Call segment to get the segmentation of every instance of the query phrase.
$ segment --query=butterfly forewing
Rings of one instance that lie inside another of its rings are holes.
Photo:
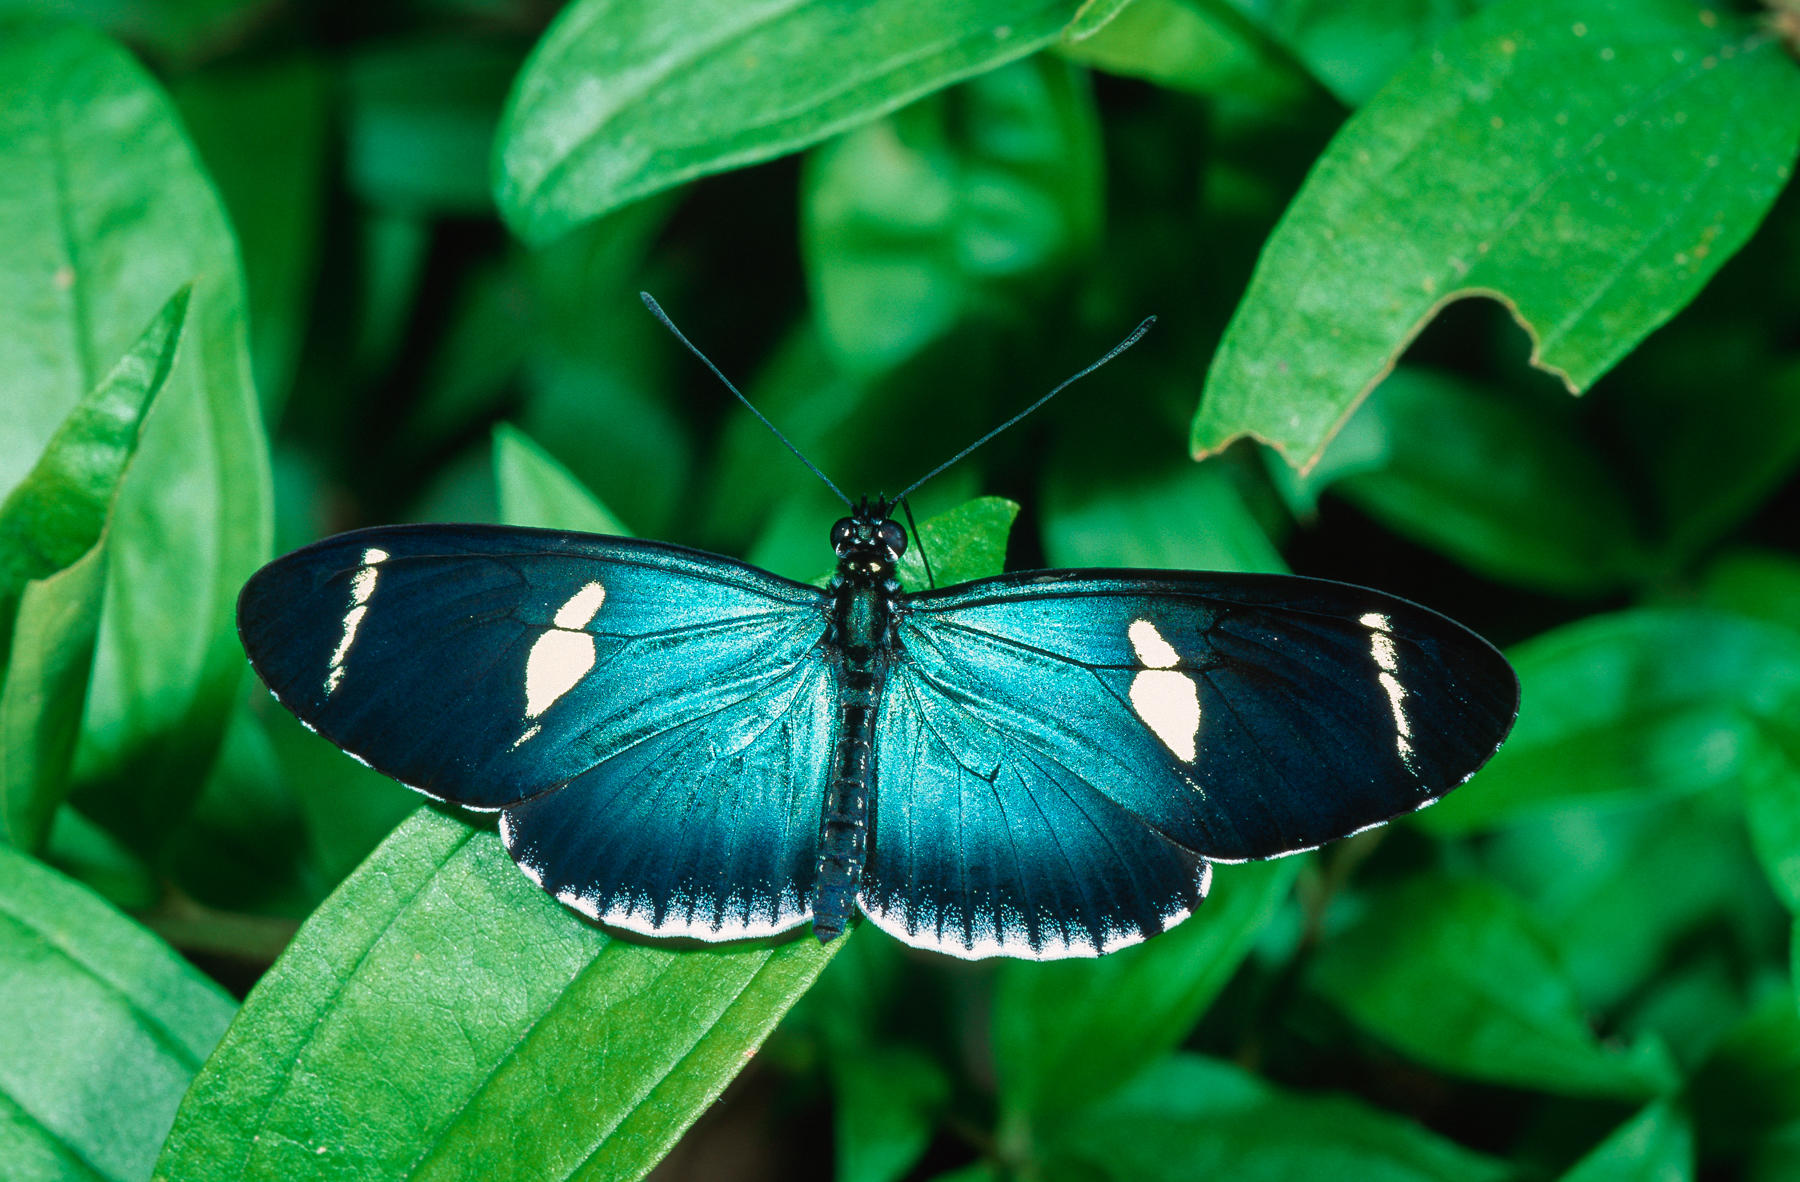
[[[1211,860],[1258,859],[1309,848],[1426,805],[1465,780],[1493,754],[1517,714],[1518,682],[1502,656],[1474,633],[1426,608],[1360,587],[1302,578],[1147,571],[1066,571],[1010,575],[911,597],[900,629],[898,663],[918,692],[956,705],[972,731],[969,747],[1012,748],[1064,768],[1151,830]],[[882,849],[884,820],[901,807],[885,778],[874,843]]]
[[[260,570],[239,599],[239,629],[254,666],[277,697],[313,729],[374,767],[429,795],[471,807],[504,810],[502,833],[525,871],[576,908],[632,930],[723,938],[778,930],[806,919],[825,773],[817,752],[828,747],[836,686],[818,647],[827,625],[822,592],[722,558],[661,544],[557,532],[472,526],[422,526],[358,531],[297,551]]]

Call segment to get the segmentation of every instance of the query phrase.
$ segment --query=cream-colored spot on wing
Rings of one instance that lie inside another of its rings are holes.
[[[585,585],[560,607],[553,619],[554,626],[561,629],[582,629],[590,623],[604,602],[606,591],[603,585],[597,582],[590,582]]]
[[[1388,698],[1395,728],[1396,750],[1404,766],[1417,774],[1415,751],[1411,743],[1412,730],[1404,702],[1407,691],[1398,677],[1398,651],[1391,634],[1392,627],[1390,618],[1384,614],[1371,612],[1361,616],[1359,622],[1370,628],[1371,656],[1378,670],[1378,681]]]
[[[1128,627],[1128,634],[1139,661],[1148,668],[1155,669],[1171,668],[1179,662],[1179,656],[1172,646],[1167,642],[1153,623],[1146,619],[1137,619]]]
[[[553,627],[536,640],[528,656],[526,668],[526,720],[538,718],[571,689],[592,669],[597,657],[593,637],[579,630],[590,624],[604,603],[606,592],[602,584],[589,581],[559,607],[553,618]],[[540,733],[541,725],[534,724],[527,727],[512,746],[517,747]]]
[[[1196,760],[1201,712],[1197,688],[1191,677],[1171,670],[1153,669],[1140,672],[1133,679],[1129,693],[1134,710],[1145,724],[1177,757],[1188,763]]]
[[[361,566],[352,578],[351,591],[351,606],[344,616],[342,634],[329,662],[325,691],[327,696],[334,692],[344,677],[344,664],[355,641],[361,623],[367,612],[367,604],[375,589],[378,576],[377,566],[390,556],[386,551],[371,547],[364,550]]]

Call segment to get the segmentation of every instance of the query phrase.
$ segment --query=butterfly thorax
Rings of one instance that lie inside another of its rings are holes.
[[[875,795],[873,746],[877,706],[886,675],[901,593],[894,571],[906,539],[898,524],[864,503],[854,515],[835,524],[831,535],[839,566],[829,588],[831,620],[826,645],[841,685],[830,779],[823,804],[818,864],[813,903],[815,933],[822,942],[835,938],[849,921],[865,860]]]

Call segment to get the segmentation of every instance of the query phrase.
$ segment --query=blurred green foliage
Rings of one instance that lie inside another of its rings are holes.
[[[0,1165],[7,1179],[636,1178],[928,1179],[1359,1178],[1788,1179],[1800,1171],[1800,1020],[1793,963],[1800,898],[1800,301],[1800,18],[1790,0],[1708,7],[1696,0],[571,0],[416,0],[384,6],[221,0],[0,0]],[[920,491],[921,526],[942,579],[1045,564],[1285,569],[1376,585],[1431,604],[1510,647],[1526,693],[1516,735],[1486,770],[1431,811],[1310,855],[1217,870],[1213,899],[1173,933],[1095,962],[968,964],[911,953],[865,925],[844,941],[691,948],[613,938],[531,888],[480,821],[437,811],[303,731],[247,679],[230,620],[236,588],[269,555],[345,527],[394,520],[477,519],[630,533],[712,547],[804,580],[823,573],[835,500],[641,312],[644,288],[849,492],[900,488],[1157,313],[1145,344]]]

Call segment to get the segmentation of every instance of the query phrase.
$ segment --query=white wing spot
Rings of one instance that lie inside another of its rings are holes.
[[[1129,625],[1128,636],[1138,659],[1146,668],[1134,677],[1128,693],[1134,709],[1140,718],[1177,757],[1192,764],[1197,755],[1200,708],[1196,684],[1190,676],[1172,669],[1179,663],[1179,655],[1150,620],[1138,618]]]
[[[597,582],[588,582],[562,604],[553,617],[553,627],[537,639],[528,655],[526,667],[526,719],[537,719],[580,681],[595,663],[596,651],[593,638],[580,630],[590,624],[602,606],[606,595],[605,587]],[[537,735],[542,725],[534,723],[526,728],[512,745],[515,749]]]
[[[1172,646],[1166,641],[1152,622],[1146,619],[1137,619],[1129,626],[1128,634],[1139,661],[1150,669],[1166,669],[1175,666],[1179,660],[1179,656]]]
[[[597,614],[605,599],[606,591],[603,585],[597,582],[589,582],[566,601],[554,616],[553,623],[559,629],[579,630],[586,627]]]
[[[352,578],[350,606],[344,617],[341,637],[330,659],[325,687],[326,696],[332,694],[341,682],[345,674],[344,664],[356,638],[359,627],[367,612],[367,604],[376,586],[378,574],[376,567],[390,556],[386,551],[371,547],[362,554],[362,565]]]
[[[549,630],[535,642],[528,657],[526,671],[526,718],[536,719],[579,682],[595,663],[596,653],[593,637],[581,632]]]
[[[1133,708],[1142,720],[1177,757],[1188,763],[1196,760],[1201,712],[1196,685],[1188,675],[1165,669],[1152,669],[1140,672],[1134,677],[1129,692]]]
[[[1406,689],[1398,677],[1398,652],[1391,635],[1391,619],[1384,614],[1371,612],[1360,617],[1360,622],[1371,629],[1370,638],[1371,656],[1378,669],[1378,680],[1388,698],[1395,725],[1395,740],[1397,752],[1404,766],[1417,775],[1415,751],[1410,741],[1413,732],[1404,705]]]

